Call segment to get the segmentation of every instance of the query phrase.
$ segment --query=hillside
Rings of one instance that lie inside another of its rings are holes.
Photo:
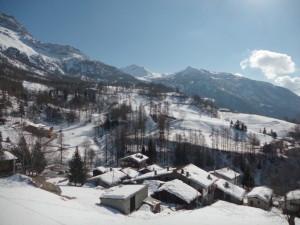
[[[135,78],[125,73],[114,67],[101,62],[91,59],[79,50],[71,46],[42,42],[34,38],[24,26],[13,17],[2,13],[0,15],[0,62],[12,65],[18,68],[26,70],[43,76],[48,75],[69,75],[78,77],[84,79],[94,79],[98,81],[106,81],[115,82],[119,81],[128,82],[136,82]]]

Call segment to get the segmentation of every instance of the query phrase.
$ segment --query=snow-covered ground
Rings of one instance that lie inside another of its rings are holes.
[[[219,112],[219,118],[213,118],[200,110],[200,109],[190,103],[190,98],[183,101],[169,93],[163,101],[152,99],[153,103],[156,104],[168,102],[169,108],[169,115],[174,118],[170,124],[170,131],[166,138],[170,140],[175,140],[177,134],[179,134],[187,139],[194,130],[200,131],[204,141],[203,142],[207,147],[212,147],[212,129],[221,130],[225,128],[229,129],[230,120],[234,121],[239,120],[246,124],[248,128],[247,134],[251,133],[256,135],[262,145],[273,140],[271,136],[262,134],[260,131],[265,127],[269,133],[271,129],[277,133],[279,137],[285,136],[288,132],[295,124],[272,118],[256,115],[237,113],[231,113]],[[99,139],[100,144],[95,142],[94,137],[94,128],[95,124],[93,121],[98,119],[93,117],[92,122],[86,122],[87,119],[81,119],[81,121],[70,125],[66,124],[59,125],[47,124],[49,127],[54,126],[55,133],[62,128],[63,134],[64,147],[67,149],[64,155],[65,159],[69,159],[72,155],[76,146],[78,146],[81,153],[83,153],[84,143],[89,143],[91,148],[95,149],[101,159],[102,151],[104,144],[103,139]],[[144,106],[147,117],[146,135],[153,136],[158,136],[158,132],[157,125],[149,115],[150,111],[150,102],[149,98],[138,94],[138,90],[134,90],[130,92],[127,89],[122,92],[117,93],[119,103],[130,102],[133,110],[138,109],[140,105]],[[5,126],[0,126],[0,130],[4,140],[8,135],[13,143],[17,143],[19,135],[19,131],[13,128],[15,122],[20,122],[21,118],[9,118],[10,121]],[[49,151],[58,149],[58,142],[56,138],[49,145]],[[28,88],[35,89],[44,88],[31,83],[26,84]],[[109,87],[107,91],[116,91],[116,87]],[[97,117],[103,119],[101,113]],[[198,137],[193,139],[199,140]],[[232,140],[234,135],[231,135]],[[82,118],[84,114],[82,111]]]
[[[162,224],[166,225],[183,224],[187,224],[191,225],[195,224],[212,225],[220,224],[225,225],[278,225],[287,224],[285,217],[276,211],[268,212],[260,209],[237,205],[221,201],[219,201],[210,206],[194,210],[173,212],[170,215],[166,214],[152,214],[147,211],[143,211],[147,208],[143,207],[132,215],[126,216],[112,209],[99,205],[99,197],[104,190],[87,187],[75,187],[61,186],[63,196],[59,196],[35,187],[30,184],[27,179],[19,179],[18,174],[12,177],[0,179],[0,223],[4,225],[19,225],[23,224],[38,225],[109,225],[145,225]],[[300,220],[296,218],[296,224],[300,224]]]

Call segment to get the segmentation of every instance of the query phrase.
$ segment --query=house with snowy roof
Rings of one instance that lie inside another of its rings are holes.
[[[143,174],[148,173],[154,171],[162,170],[163,168],[160,166],[156,164],[152,164],[150,165],[149,165],[139,170],[140,173]]]
[[[136,170],[134,168],[126,167],[127,168],[122,168],[121,171],[126,174],[128,178],[133,178],[137,177],[140,173]]]
[[[152,180],[169,181],[177,178],[178,176],[176,173],[174,168],[173,168],[168,167],[163,169],[157,170],[153,170],[152,172],[144,173],[146,174],[141,174],[138,176],[132,179],[128,180],[126,180],[126,182],[131,183],[142,183],[147,180]]]
[[[117,185],[121,183],[123,180],[127,178],[127,174],[119,170],[117,170],[111,169],[111,170],[103,174],[89,178],[88,181],[88,182],[93,183],[93,184],[102,186],[106,188],[112,187]]]
[[[16,167],[16,163],[17,157],[11,153],[12,152],[0,150],[0,177],[3,176],[9,176],[15,173]]]
[[[214,183],[216,182],[217,178],[217,177],[198,167],[193,164],[189,164],[177,170],[176,169],[177,179],[181,180],[195,189],[201,193],[202,197],[202,204],[209,204],[213,202],[214,198],[214,190],[215,188]]]
[[[53,131],[53,127],[49,127],[43,124],[38,124],[31,122],[28,121],[23,123],[23,129],[28,132],[38,137],[42,137],[51,138],[55,136],[54,132]]]
[[[146,166],[147,164],[148,157],[140,153],[136,153],[125,157],[121,159],[120,158],[120,163],[122,167],[142,168]]]
[[[152,197],[166,203],[170,203],[178,205],[180,205],[180,208],[184,207],[185,208],[192,208],[196,206],[197,206],[198,200],[200,200],[201,194],[197,190],[183,182],[183,181],[177,179],[170,181],[166,182],[159,187],[159,189],[152,194]]]
[[[121,185],[119,186],[113,187],[109,189],[101,195],[100,200],[100,204],[116,209],[124,213],[125,214],[129,214],[134,211],[138,209],[143,203],[143,201],[147,198],[148,194],[148,190],[147,186],[143,185]]]
[[[212,171],[211,172],[212,174],[219,178],[225,179],[226,180],[234,184],[239,185],[241,182],[241,174],[235,171],[228,167],[225,167],[220,169]]]
[[[288,192],[284,198],[285,199],[281,202],[281,206],[284,212],[285,212],[296,215],[300,217],[300,189],[296,189],[298,190],[295,190]]]
[[[111,169],[107,168],[109,167],[99,166],[95,168],[94,168],[92,172],[93,172],[93,176],[97,176],[105,173]]]
[[[260,186],[258,187],[254,187],[247,195],[247,204],[250,206],[260,208],[266,210],[270,209],[270,208],[272,205],[273,190],[268,187],[264,186]]]
[[[228,181],[221,178],[220,178],[216,180],[215,184],[216,188],[214,194],[215,199],[223,200],[237,204],[243,204],[243,202],[246,192],[246,190]]]

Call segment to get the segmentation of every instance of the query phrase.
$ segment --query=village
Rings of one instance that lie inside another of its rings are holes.
[[[235,171],[228,167],[218,169],[211,171],[206,171],[192,164],[189,164],[178,168],[168,167],[164,168],[156,164],[148,164],[148,157],[140,152],[126,156],[120,160],[120,167],[110,167],[100,166],[95,168],[88,173],[89,177],[84,184],[93,187],[101,187],[103,192],[99,197],[99,202],[100,206],[112,208],[117,210],[127,215],[132,213],[142,208],[148,207],[152,213],[158,214],[166,208],[172,209],[174,211],[187,210],[191,210],[208,206],[219,200],[241,205],[259,208],[268,211],[273,207],[292,217],[300,216],[300,189],[294,190],[289,192],[284,196],[279,196],[275,194],[271,188],[264,186],[258,186],[251,189],[243,188],[241,182],[243,174]],[[68,185],[67,178],[58,174],[63,174],[62,167],[52,167],[43,174],[52,173],[52,178],[42,185],[49,184],[43,189],[60,195],[59,184],[64,183]],[[0,153],[0,166],[1,176],[8,176],[16,173],[16,158],[11,152],[5,151]],[[53,177],[53,173],[57,173],[57,177]],[[34,181],[35,185],[41,185]]]

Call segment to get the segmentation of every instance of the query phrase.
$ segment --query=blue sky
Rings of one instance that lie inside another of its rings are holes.
[[[287,75],[291,77],[297,76],[300,63],[300,0],[148,0],[85,0],[53,0],[49,1],[31,0],[22,1],[16,0],[0,0],[0,10],[12,15],[22,22],[35,37],[43,41],[73,45],[91,57],[112,65],[120,67],[135,63],[146,67],[157,72],[174,72],[182,69],[189,65],[198,68],[244,74],[251,78],[263,80],[267,80],[265,73],[260,67],[246,66],[242,69],[240,65],[241,61],[251,56],[254,50],[267,50],[288,55],[295,64],[295,69]]]

